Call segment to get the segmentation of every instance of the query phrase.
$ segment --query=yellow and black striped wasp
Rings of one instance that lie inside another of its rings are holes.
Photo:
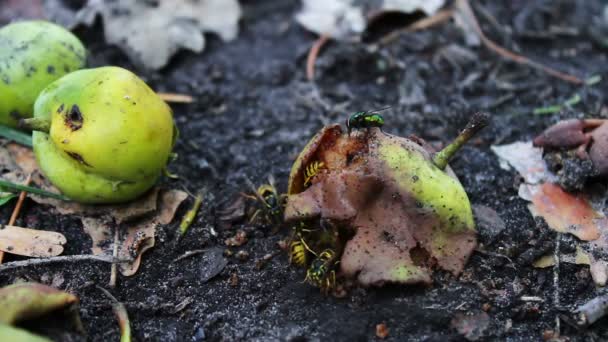
[[[305,188],[311,185],[312,180],[325,166],[324,162],[320,161],[313,161],[309,165],[308,164],[304,170],[304,181],[303,185]]]
[[[277,224],[281,222],[283,213],[285,198],[287,197],[283,194],[279,194],[276,188],[273,176],[269,176],[267,184],[263,184],[256,188],[248,178],[247,181],[254,195],[244,194],[241,195],[254,200],[262,207],[255,210],[249,221],[252,224],[257,218],[262,217],[265,224]]]
[[[336,273],[335,269],[339,261],[337,257],[337,253],[332,249],[326,249],[320,253],[312,262],[306,273],[305,281],[320,288],[323,292],[327,292],[333,289],[336,284]]]
[[[289,262],[299,267],[304,267],[308,266],[308,259],[310,254],[316,255],[316,253],[311,249],[306,241],[305,236],[313,231],[313,230],[308,229],[305,223],[301,221],[297,225],[293,227],[293,233],[291,238],[290,247]]]

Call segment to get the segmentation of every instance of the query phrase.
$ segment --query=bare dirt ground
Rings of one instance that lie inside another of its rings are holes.
[[[177,147],[179,158],[171,168],[182,177],[177,181],[162,181],[167,188],[207,189],[202,208],[185,239],[177,240],[176,222],[158,230],[157,245],[145,254],[141,270],[131,278],[120,277],[112,293],[127,305],[136,341],[366,341],[376,339],[376,324],[384,322],[389,330],[388,341],[456,341],[465,339],[449,323],[459,313],[478,313],[485,307],[490,320],[481,340],[542,341],[544,331],[555,329],[555,317],[606,291],[594,287],[587,267],[563,263],[559,270],[559,304],[554,301],[553,269],[536,269],[530,265],[534,257],[553,249],[555,235],[529,213],[525,201],[517,196],[518,174],[501,169],[489,146],[531,138],[549,125],[564,117],[600,116],[608,88],[604,82],[589,88],[574,86],[533,69],[506,61],[482,47],[469,48],[452,21],[422,32],[405,34],[390,44],[374,50],[367,45],[329,42],[317,61],[316,86],[306,81],[304,64],[309,47],[317,37],[298,26],[292,19],[300,4],[293,0],[243,1],[245,16],[238,39],[227,44],[211,36],[204,54],[181,53],[159,73],[138,72],[155,90],[193,94],[196,103],[172,106],[181,134]],[[255,263],[266,254],[278,251],[277,242],[290,234],[287,226],[275,234],[270,227],[255,227],[244,222],[222,223],[219,213],[248,189],[245,177],[260,185],[272,174],[284,192],[291,163],[311,136],[326,123],[344,122],[350,112],[380,108],[393,106],[383,113],[387,133],[405,136],[414,133],[435,144],[451,140],[475,110],[491,112],[494,122],[451,163],[474,205],[484,205],[496,210],[507,226],[501,230],[480,227],[480,240],[485,250],[506,255],[511,259],[475,252],[460,278],[438,272],[431,287],[392,286],[353,290],[344,298],[327,297],[303,282],[303,271],[289,266],[286,253],[280,253],[259,270]],[[585,78],[595,75],[607,76],[606,47],[593,41],[590,29],[603,8],[601,1],[533,1],[481,1],[476,5],[489,15],[479,18],[486,33],[496,41],[535,60]],[[31,267],[0,274],[0,286],[24,279],[49,283],[54,277],[63,277],[61,288],[75,293],[80,299],[80,313],[88,336],[81,336],[55,316],[30,327],[59,341],[118,341],[118,326],[111,311],[111,303],[91,283],[107,286],[110,268],[107,264],[84,262]],[[65,254],[89,254],[90,242],[78,219],[50,214],[46,207],[27,201],[17,225],[57,230],[69,238]],[[77,32],[90,49],[90,66],[112,64],[133,68],[119,50],[103,43],[99,23],[92,29]],[[232,256],[220,274],[207,280],[206,274],[223,260],[224,240],[240,229],[247,231],[249,242],[231,251],[248,251],[249,257],[244,262]],[[587,330],[579,331],[562,321],[561,335],[575,341],[608,340],[605,318]],[[582,99],[575,109],[550,115],[532,115],[533,108],[562,103],[578,91]],[[173,263],[185,251],[208,248],[206,252]],[[11,206],[0,208],[0,223],[9,220]],[[539,296],[542,301],[522,301],[521,296]],[[186,211],[187,204],[178,211],[177,219]]]

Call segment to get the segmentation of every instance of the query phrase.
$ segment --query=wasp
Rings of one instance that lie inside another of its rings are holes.
[[[300,222],[297,226],[293,227],[293,234],[291,239],[289,261],[296,266],[303,267],[307,266],[308,262],[308,258],[309,254],[317,255],[309,246],[305,240],[304,235],[313,231],[306,228],[305,222]]]
[[[357,129],[376,127],[381,128],[384,124],[384,118],[378,113],[391,107],[387,107],[382,109],[371,111],[365,111],[357,112],[353,114],[347,119],[346,124],[349,136],[352,129]]]
[[[339,261],[337,261],[335,250],[330,249],[326,249],[318,255],[312,262],[307,271],[305,280],[311,284],[320,288],[324,291],[327,291],[334,288],[336,283],[336,278],[335,267]]]
[[[318,161],[314,161],[307,166],[304,171],[304,187],[306,187],[310,185],[312,180],[325,166],[324,162]]]
[[[245,197],[253,199],[262,204],[262,208],[256,210],[250,219],[250,223],[254,221],[258,216],[263,215],[266,221],[270,223],[278,223],[282,219],[282,215],[285,195],[279,194],[274,184],[274,178],[270,176],[267,184],[262,184],[256,189],[251,180],[247,180],[253,191],[254,195],[243,194]]]

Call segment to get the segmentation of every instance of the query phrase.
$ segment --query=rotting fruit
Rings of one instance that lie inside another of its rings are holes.
[[[41,93],[35,104],[34,118],[21,121],[34,129],[33,142],[35,154],[41,169],[48,179],[67,196],[76,201],[87,203],[114,203],[127,201],[137,197],[154,185],[166,165],[176,137],[171,110],[165,102],[140,79],[128,70],[116,67],[103,67],[77,71],[67,75],[51,84]]]
[[[476,245],[476,233],[470,203],[462,186],[447,164],[451,157],[480,129],[489,121],[488,115],[479,113],[473,116],[470,122],[456,140],[437,153],[421,139],[414,136],[403,138],[384,133],[375,125],[368,125],[351,134],[344,132],[339,125],[328,125],[310,140],[293,165],[289,179],[285,218],[286,222],[305,222],[306,230],[294,228],[293,238],[298,248],[291,250],[293,263],[307,268],[307,281],[327,291],[336,285],[336,278],[355,279],[360,285],[381,285],[387,282],[400,283],[430,283],[432,270],[437,267],[459,275]]]
[[[40,92],[49,84],[70,72],[84,67],[86,51],[83,45],[76,36],[62,27],[49,22],[41,21],[25,21],[8,25],[0,29],[0,124],[16,127],[19,119],[31,117],[33,113],[33,105]]]

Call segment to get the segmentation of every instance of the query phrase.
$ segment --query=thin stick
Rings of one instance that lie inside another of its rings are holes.
[[[129,259],[117,259],[111,256],[105,255],[70,255],[68,256],[60,256],[45,258],[39,258],[16,261],[5,263],[0,266],[0,272],[17,268],[33,266],[54,263],[68,262],[89,261],[97,261],[109,263],[123,263],[133,261]]]
[[[444,22],[448,20],[452,17],[453,13],[453,9],[445,9],[439,11],[432,16],[423,18],[401,29],[396,30],[391,32],[379,40],[379,44],[384,45],[391,43],[395,40],[401,35],[405,33],[409,33],[422,30],[427,29],[434,26]]]
[[[315,74],[315,63],[321,49],[326,43],[329,39],[329,35],[323,34],[314,42],[309,51],[306,64],[306,74],[308,81],[313,81]]]
[[[114,239],[113,254],[113,258],[116,259],[118,254],[118,243],[119,235],[118,231],[119,231],[118,227],[114,224]],[[118,264],[114,263],[111,266],[111,274],[109,284],[110,287],[114,287],[116,286],[117,274],[117,265]]]
[[[511,51],[507,50],[488,38],[483,32],[475,15],[471,8],[468,0],[457,0],[456,7],[461,10],[461,13],[467,17],[475,32],[486,47],[503,57],[517,63],[524,64],[542,71],[550,75],[565,81],[576,84],[584,84],[583,80],[577,77],[557,70],[544,65]]]
[[[163,93],[161,92],[156,94],[163,100],[170,103],[186,103],[186,104],[195,102],[194,101],[194,99],[191,95],[174,93]]]
[[[25,198],[27,193],[24,191],[22,191],[19,196],[16,204],[9,220],[8,225],[10,226],[14,225],[15,222],[18,217]],[[24,183],[26,186],[30,184],[32,179],[31,175],[30,173]],[[0,251],[0,264],[2,264],[4,255],[4,251]]]
[[[102,287],[96,285],[96,287],[106,295],[113,303],[112,308],[115,315],[119,324],[121,335],[120,342],[131,342],[131,334],[130,323],[127,311],[125,305],[117,300],[111,293]]]
[[[553,307],[557,309],[560,307],[560,295],[559,278],[560,258],[560,254],[561,234],[557,232],[553,258],[554,256],[553,279],[554,286],[553,301]],[[560,332],[560,320],[558,314],[555,319],[555,336],[559,336]]]
[[[189,257],[203,253],[207,251],[207,249],[196,249],[198,250],[193,250],[185,252],[184,254],[178,257],[172,261],[174,263],[181,260],[185,259]]]

